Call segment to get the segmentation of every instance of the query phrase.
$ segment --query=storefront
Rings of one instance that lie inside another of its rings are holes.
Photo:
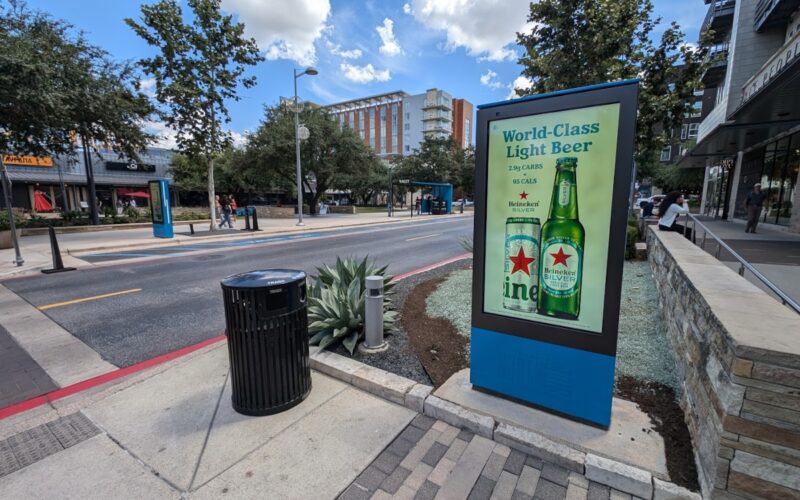
[[[28,211],[35,210],[39,211],[48,204],[56,211],[88,210],[90,201],[83,155],[81,150],[74,158],[42,158],[32,162],[29,157],[3,157],[12,183],[12,205]],[[92,158],[96,195],[96,202],[101,210],[108,208],[116,210],[129,206],[148,207],[147,182],[152,179],[169,178],[168,169],[174,152],[165,149],[150,148],[140,154],[138,161],[129,160],[112,151],[92,152]]]

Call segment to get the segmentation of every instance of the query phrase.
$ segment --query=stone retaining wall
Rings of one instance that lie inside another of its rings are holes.
[[[683,388],[681,403],[693,441],[703,497],[800,498],[800,317],[677,233],[660,232],[651,227],[648,231],[648,258],[655,277],[668,330],[667,335],[676,355],[676,361]]]
[[[328,211],[329,213],[346,214],[356,214],[357,210],[355,206],[351,205],[339,205],[341,206],[333,205],[327,205]]]
[[[260,205],[255,207],[256,208],[256,212],[259,218],[295,218],[295,207],[293,206]]]

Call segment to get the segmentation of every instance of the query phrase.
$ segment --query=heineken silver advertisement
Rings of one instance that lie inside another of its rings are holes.
[[[632,174],[638,81],[625,81],[574,89],[493,104],[479,106],[476,158],[476,200],[471,379],[476,388],[507,395],[602,427],[609,423],[628,206]],[[579,385],[597,386],[594,394],[588,394]]]

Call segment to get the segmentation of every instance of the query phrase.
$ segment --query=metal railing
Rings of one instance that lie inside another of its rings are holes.
[[[684,236],[686,236],[689,229],[689,223],[692,223],[690,241],[697,245],[697,226],[699,225],[703,232],[702,240],[699,244],[700,248],[705,250],[706,240],[709,235],[716,243],[716,249],[714,253],[715,258],[719,259],[721,251],[723,249],[732,255],[739,264],[738,274],[743,277],[746,270],[752,274],[777,296],[782,303],[792,309],[796,313],[800,314],[800,305],[774,284],[721,239],[717,236],[692,214],[685,214],[686,220],[684,227]]]

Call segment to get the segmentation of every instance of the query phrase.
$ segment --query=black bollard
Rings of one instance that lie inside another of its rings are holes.
[[[52,226],[49,226],[49,233],[53,265],[53,269],[42,269],[41,272],[47,274],[70,271],[77,269],[73,267],[64,267],[54,229]]]
[[[257,211],[254,207],[253,210],[253,214],[252,231],[259,231],[257,212]]]
[[[245,231],[251,231],[250,218],[250,208],[246,207],[244,212],[245,220]]]

